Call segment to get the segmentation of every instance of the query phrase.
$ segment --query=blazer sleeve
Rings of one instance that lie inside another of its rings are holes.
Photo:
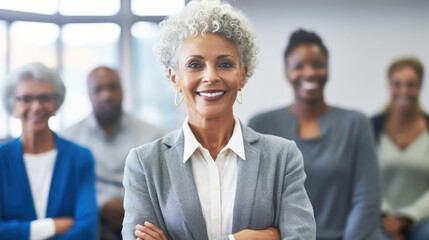
[[[0,235],[2,240],[28,240],[30,235],[30,222],[32,221],[15,221],[17,220],[9,221],[4,221],[0,219]],[[0,217],[2,213],[0,207]],[[1,197],[0,199],[0,206],[1,204]]]
[[[135,239],[135,226],[138,224],[144,224],[145,221],[151,222],[161,229],[166,233],[164,224],[157,220],[150,196],[146,178],[145,170],[139,160],[136,149],[131,149],[127,157],[125,166],[123,184],[125,189],[124,202],[125,216],[124,216],[122,232],[123,239],[128,240]]]
[[[286,171],[283,177],[283,186],[281,195],[280,210],[279,227],[282,239],[316,239],[316,225],[312,206],[305,190],[304,184],[306,177],[304,170],[303,158],[301,153],[295,143],[293,142],[289,146],[287,157]]]
[[[96,203],[95,186],[95,178],[94,159],[90,151],[85,149],[80,157],[80,158],[84,160],[79,169],[77,178],[78,186],[78,195],[76,201],[74,215],[74,225],[69,231],[62,235],[56,237],[51,239],[58,240],[65,240],[86,239],[90,240],[96,238],[98,222],[98,208]]]
[[[379,170],[376,153],[374,139],[368,119],[363,115],[356,126],[354,133],[356,136],[356,146],[353,153],[354,157],[353,161],[353,177],[352,175],[353,186],[351,200],[351,207],[349,211],[344,234],[344,239],[380,239],[379,230],[379,223],[381,215],[380,209],[381,207],[381,188],[380,183]]]
[[[9,240],[25,240],[29,239],[30,233],[30,220],[26,221],[14,220],[4,220],[4,214],[3,209],[11,206],[5,206],[4,199],[7,198],[7,193],[8,189],[3,189],[1,179],[3,177],[7,174],[4,172],[6,168],[4,164],[5,164],[6,159],[13,159],[14,156],[12,155],[15,151],[14,147],[20,142],[15,143],[11,143],[11,142],[0,146],[0,172],[3,176],[0,175],[0,239]]]

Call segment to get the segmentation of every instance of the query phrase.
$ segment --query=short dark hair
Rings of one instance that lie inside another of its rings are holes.
[[[421,85],[423,82],[424,72],[424,68],[420,60],[414,57],[408,57],[406,58],[399,58],[393,61],[389,66],[387,74],[389,79],[393,73],[394,72],[399,69],[405,67],[409,67],[413,69],[416,73],[418,76]]]
[[[300,45],[305,44],[314,44],[318,46],[322,51],[327,59],[328,57],[328,51],[322,40],[320,36],[319,36],[314,32],[310,32],[303,29],[299,29],[297,30],[291,34],[288,44],[285,48],[283,58],[284,56],[284,63],[286,64],[287,57],[288,57],[294,48]]]

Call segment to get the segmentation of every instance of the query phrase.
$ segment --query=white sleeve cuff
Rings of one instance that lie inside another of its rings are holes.
[[[228,234],[228,239],[231,240],[235,240],[235,239],[234,235],[230,234],[229,236]]]
[[[49,238],[55,236],[55,227],[54,220],[51,218],[43,218],[45,219],[40,219],[32,221],[31,220],[30,227],[30,240],[41,240]]]

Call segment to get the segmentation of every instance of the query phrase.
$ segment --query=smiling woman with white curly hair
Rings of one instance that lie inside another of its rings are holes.
[[[156,54],[164,70],[165,74],[169,77],[168,70],[171,67],[177,69],[177,55],[180,47],[185,39],[199,35],[205,36],[206,34],[215,33],[236,44],[239,53],[241,66],[247,66],[247,73],[246,78],[251,77],[255,68],[258,49],[255,42],[255,34],[251,31],[249,22],[242,13],[233,8],[228,4],[221,4],[217,1],[204,1],[202,2],[194,1],[189,3],[183,11],[175,15],[171,16],[161,23],[161,31],[159,39],[154,48]]]
[[[233,102],[243,103],[236,98],[255,69],[257,50],[255,37],[245,16],[224,2],[203,0],[190,2],[183,11],[167,18],[161,25],[161,33],[155,51],[164,70],[176,91],[175,105],[179,105],[185,98],[187,106],[188,116],[180,129],[156,141],[131,150],[127,158],[123,183],[125,188],[124,206],[125,212],[122,234],[125,239],[300,239],[315,239],[315,224],[312,208],[304,187],[305,176],[302,156],[295,143],[281,138],[260,134],[243,125],[233,113]],[[177,100],[177,93],[183,93],[183,99]]]

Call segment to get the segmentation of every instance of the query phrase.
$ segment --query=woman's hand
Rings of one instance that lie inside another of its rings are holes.
[[[281,236],[280,232],[278,228],[271,227],[263,230],[256,230],[246,229],[236,233],[234,235],[235,240],[256,240],[260,239],[269,240],[280,240]]]
[[[406,239],[402,232],[405,228],[409,227],[412,223],[411,219],[405,218],[401,218],[390,216],[385,216],[387,217],[383,217],[383,227],[388,234],[395,240],[402,240]]]
[[[412,221],[410,219],[406,218],[401,218],[390,216],[386,216],[388,217],[383,217],[383,226],[386,231],[391,232],[396,232],[401,231],[408,227],[412,224]]]
[[[59,235],[64,233],[68,231],[73,225],[74,223],[74,219],[70,217],[61,217],[59,218],[54,218],[55,231],[55,235]]]
[[[155,225],[149,222],[145,222],[143,227],[141,224],[136,225],[135,237],[136,235],[137,240],[168,240],[164,232]]]

